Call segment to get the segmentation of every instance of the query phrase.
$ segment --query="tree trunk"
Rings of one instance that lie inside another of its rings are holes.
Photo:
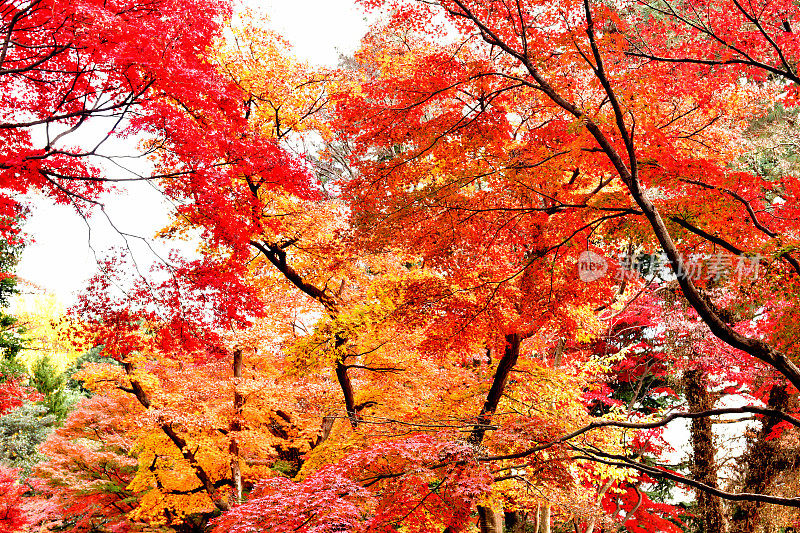
[[[475,445],[480,445],[491,421],[491,417],[495,412],[501,399],[503,394],[512,369],[516,366],[519,355],[519,351],[522,338],[520,334],[514,333],[506,335],[506,346],[503,355],[498,364],[490,390],[472,431],[468,439],[469,443]]]
[[[506,345],[503,356],[498,363],[492,385],[468,440],[472,444],[476,446],[480,445],[490,424],[492,416],[496,411],[511,372],[518,360],[521,338],[520,334],[508,334],[506,338]],[[479,506],[478,509],[481,532],[503,533],[502,513],[498,513],[491,509]]]
[[[691,423],[691,442],[693,454],[692,458],[691,469],[693,479],[718,489],[717,465],[715,458],[716,447],[714,443],[712,420],[708,417],[693,419]],[[713,409],[714,401],[709,391],[709,383],[706,373],[698,368],[687,370],[684,376],[684,384],[690,413]],[[701,525],[700,533],[722,533],[726,530],[721,499],[704,491],[697,491],[697,515]]]
[[[550,521],[551,515],[551,506],[548,504],[542,504],[540,508],[539,525],[538,533],[550,533],[551,531]]]
[[[478,506],[478,511],[480,522],[480,529],[481,533],[503,533],[504,529],[503,518],[503,514],[490,507]]]
[[[527,513],[520,511],[509,512],[504,513],[504,520],[507,533],[525,533],[525,528],[527,521]]]
[[[542,504],[540,509],[539,526],[538,533],[550,533],[551,529],[551,504]],[[553,367],[556,371],[560,367],[565,346],[566,340],[565,338],[560,338],[555,349],[553,361]],[[555,401],[550,402],[551,409],[555,410]]]
[[[233,352],[234,403],[234,416],[230,423],[230,438],[229,451],[231,458],[231,470],[233,485],[233,496],[234,502],[238,504],[242,502],[243,496],[243,488],[239,455],[238,433],[242,430],[241,418],[241,414],[244,403],[244,397],[240,391],[238,379],[242,377],[243,363],[242,351],[238,349]]]
[[[744,485],[739,492],[758,493],[764,493],[769,489],[771,482],[775,476],[788,466],[781,448],[781,439],[767,439],[774,428],[783,419],[767,416],[762,419],[762,426],[747,452],[742,458],[741,463],[747,465],[744,477]],[[764,504],[757,502],[741,502],[735,506],[731,522],[731,533],[756,533],[762,530],[760,517]],[[784,385],[774,385],[770,392],[767,407],[773,409],[784,411],[789,408],[790,398]]]

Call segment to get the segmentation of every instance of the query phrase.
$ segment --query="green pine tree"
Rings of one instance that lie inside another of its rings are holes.
[[[30,381],[30,385],[36,389],[44,398],[39,403],[47,408],[47,412],[55,417],[59,423],[63,421],[71,409],[72,403],[67,392],[66,387],[68,376],[64,373],[58,371],[53,364],[50,355],[44,355],[38,359],[31,369]]]

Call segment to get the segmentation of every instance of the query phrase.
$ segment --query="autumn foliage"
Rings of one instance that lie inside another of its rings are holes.
[[[563,530],[681,532],[720,523],[735,533],[788,526],[798,519],[796,440],[800,370],[797,365],[798,175],[794,155],[779,150],[793,141],[797,83],[796,5],[789,3],[525,1],[489,0],[364,0],[377,17],[357,52],[336,68],[313,67],[295,58],[261,13],[214,2],[70,2],[37,0],[0,7],[6,38],[0,57],[3,218],[5,239],[16,240],[22,207],[13,194],[37,190],[84,213],[103,210],[100,194],[114,190],[105,145],[112,138],[135,134],[155,166],[150,178],[174,208],[172,222],[157,237],[196,245],[194,253],[174,253],[144,274],[129,254],[110,255],[71,312],[72,339],[101,349],[106,362],[84,365],[76,375],[88,395],[39,449],[47,458],[25,479],[0,466],[0,533],[18,531],[427,532]],[[753,427],[726,480],[719,466],[725,453],[711,427],[724,416],[751,417]],[[690,423],[687,464],[670,463],[669,427],[679,418]],[[22,405],[23,382],[0,383],[0,413]],[[685,510],[669,497],[674,483],[693,492],[694,507]],[[87,146],[82,134],[91,122],[109,131]]]

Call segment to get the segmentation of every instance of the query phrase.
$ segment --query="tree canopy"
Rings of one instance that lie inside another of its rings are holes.
[[[101,198],[123,179],[149,179],[175,209],[159,240],[192,243],[195,253],[172,253],[146,274],[128,253],[111,253],[67,316],[30,332],[29,347],[73,344],[70,353],[94,349],[65,370],[41,358],[26,372],[0,375],[0,424],[39,444],[36,465],[0,463],[0,532],[462,532],[772,532],[799,526],[800,355],[796,341],[800,273],[797,158],[798,8],[793,2],[526,0],[361,0],[376,15],[358,51],[333,69],[304,64],[262,14],[219,2],[28,0],[2,6],[0,166],[4,247],[21,246],[22,192],[40,191],[86,215],[106,211]],[[109,169],[120,158],[103,150],[109,138],[135,136],[155,167],[151,176]],[[54,427],[35,437],[37,406]],[[93,125],[108,131],[87,144]],[[689,436],[674,449],[681,422]]]

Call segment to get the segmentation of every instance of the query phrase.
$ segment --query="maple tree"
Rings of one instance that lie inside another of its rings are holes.
[[[774,345],[762,338],[763,331],[780,323],[782,311],[753,330],[740,306],[737,317],[721,307],[736,301],[699,290],[687,267],[689,254],[714,253],[717,246],[741,258],[759,252],[769,256],[782,282],[795,279],[791,243],[776,253],[768,252],[774,244],[755,213],[776,193],[782,201],[769,212],[788,224],[793,222],[793,183],[772,184],[764,177],[737,172],[726,164],[738,152],[731,134],[747,125],[732,105],[751,102],[755,114],[765,98],[780,98],[781,87],[740,85],[735,77],[692,75],[690,86],[659,62],[637,60],[625,37],[642,29],[641,19],[607,6],[443,1],[438,11],[427,2],[368,2],[395,6],[393,20],[374,36],[373,52],[392,59],[381,64],[388,79],[367,82],[367,90],[342,103],[344,115],[364,142],[363,154],[373,154],[378,146],[392,151],[387,158],[365,157],[363,178],[352,188],[369,221],[387,229],[379,234],[417,247],[442,238],[423,224],[438,216],[462,230],[496,209],[533,219],[537,211],[547,213],[557,231],[567,225],[558,218],[591,210],[616,210],[618,221],[594,230],[593,245],[612,250],[622,237],[663,248],[675,271],[682,292],[705,324],[723,341],[775,367],[796,386],[798,373],[789,353],[781,353],[780,327],[769,334]],[[518,183],[539,178],[545,183],[527,187],[532,200],[502,207],[488,202]],[[463,33],[464,38],[447,48],[424,38],[432,19]],[[760,280],[766,299],[783,292],[771,279]],[[744,219],[754,224],[720,224],[714,214],[725,212],[730,220]],[[415,216],[419,233],[399,229]],[[532,171],[522,179],[517,176],[521,160]],[[654,31],[647,36],[672,35],[678,32]],[[738,292],[741,287],[732,282],[724,288]],[[656,239],[643,239],[649,227]],[[720,280],[712,274],[699,283]],[[497,125],[490,136],[481,129]],[[580,191],[582,177],[589,185]],[[568,196],[575,189],[580,200]],[[647,199],[648,187],[656,200]],[[489,250],[486,239],[478,244]]]
[[[211,116],[222,105],[241,105],[225,96],[226,85],[216,85],[215,69],[202,54],[218,35],[222,19],[230,12],[229,4],[217,2],[77,2],[53,0],[9,1],[0,6],[3,34],[0,50],[0,82],[3,88],[0,127],[4,150],[0,166],[2,194],[3,241],[12,247],[20,242],[19,223],[25,208],[15,197],[20,193],[42,191],[57,202],[71,204],[82,214],[103,208],[98,195],[109,189],[108,182],[139,178],[107,175],[108,165],[120,163],[113,152],[105,150],[111,139],[146,132],[150,124],[159,127],[181,113],[180,107],[185,101]],[[21,525],[17,511],[20,491],[10,486],[3,496],[12,530]],[[14,381],[5,381],[0,394],[3,409],[19,405],[24,395]],[[10,475],[3,469],[4,480]]]
[[[33,515],[40,526],[57,524],[75,531],[87,531],[95,527],[104,527],[110,530],[125,530],[131,525],[124,514],[133,509],[132,496],[137,493],[127,488],[133,477],[137,460],[129,455],[133,448],[133,438],[129,432],[133,427],[132,413],[136,413],[136,407],[132,401],[119,398],[96,396],[83,402],[70,416],[64,426],[57,429],[41,447],[41,452],[48,458],[34,469],[34,484],[44,504]]]
[[[7,533],[14,533],[20,530],[22,526],[27,523],[27,518],[22,507],[22,495],[25,490],[17,481],[16,476],[16,472],[0,465],[0,488],[2,488],[3,497],[0,501],[0,531]]]
[[[169,116],[165,102],[195,97],[209,66],[200,53],[210,46],[219,28],[219,20],[231,9],[226,4],[213,2],[92,2],[73,2],[56,0],[6,1],[0,9],[3,39],[0,48],[0,82],[3,88],[1,133],[3,142],[2,187],[7,191],[2,200],[3,232],[7,239],[17,233],[21,206],[8,192],[24,193],[35,190],[42,191],[59,203],[71,203],[84,211],[98,202],[98,194],[106,188],[105,182],[126,179],[104,174],[103,161],[116,161],[115,154],[104,149],[110,139],[141,131],[148,122],[160,123]],[[190,74],[197,76],[188,84]]]
[[[2,490],[0,498],[0,530],[9,533],[15,533],[28,523],[28,518],[23,503],[22,494],[27,490],[18,483],[18,470],[10,468],[4,464],[0,463],[0,486]],[[24,400],[32,397],[30,390],[23,386],[17,378],[0,374],[0,417],[21,406]]]
[[[8,533],[15,533],[28,523],[28,518],[23,503],[22,494],[27,490],[17,481],[18,470],[9,468],[5,465],[0,463],[0,512],[0,531]],[[0,418],[11,410],[20,406],[25,398],[30,396],[30,391],[20,385],[18,380],[0,374]]]

